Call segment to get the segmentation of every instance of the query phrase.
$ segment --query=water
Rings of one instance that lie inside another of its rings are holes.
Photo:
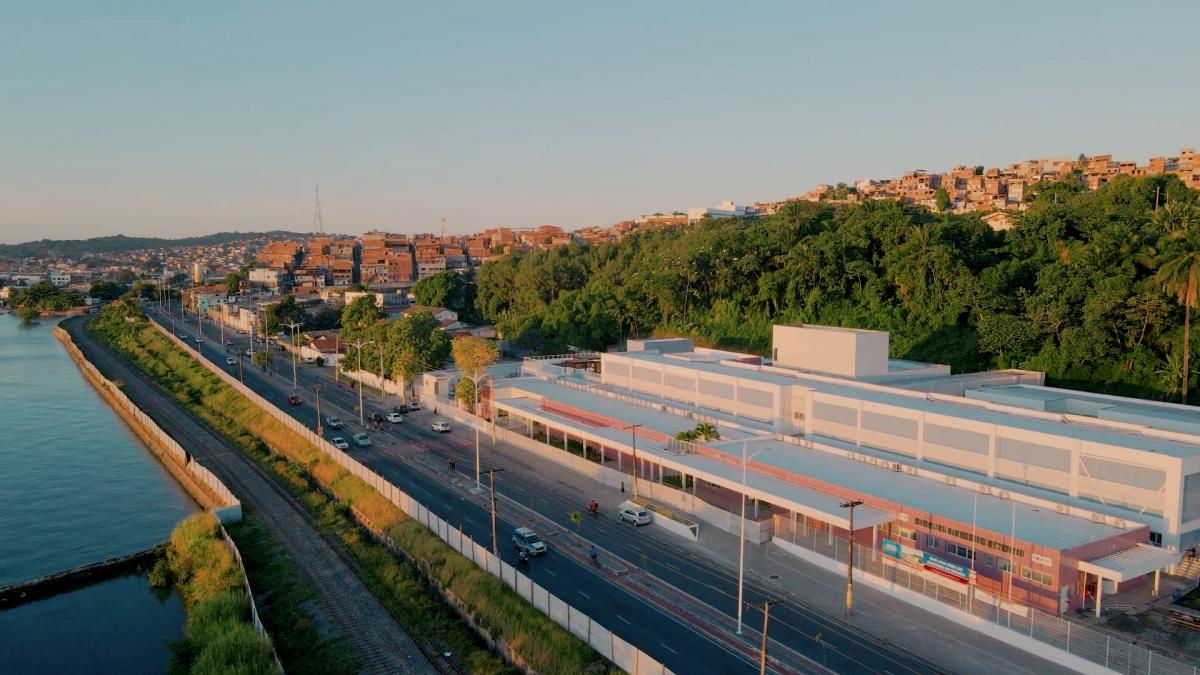
[[[13,315],[0,315],[0,587],[92,562],[140,551],[167,539],[175,524],[199,508],[90,386],[54,335],[52,320],[24,328]],[[0,627],[0,658],[11,658],[13,653],[56,659],[69,658],[61,651],[79,651],[81,634],[95,637],[84,642],[96,649],[88,672],[134,672],[121,668],[111,669],[101,664],[125,662],[129,649],[113,620],[154,625],[157,637],[136,642],[150,648],[141,657],[162,664],[168,656],[160,638],[178,636],[183,616],[146,601],[149,588],[144,578],[129,577],[0,613],[0,625],[11,624],[14,615],[23,616],[20,641],[11,642],[10,631]],[[0,672],[44,672],[32,661],[23,661],[23,668],[12,670],[0,663]],[[67,666],[45,672],[74,672]]]

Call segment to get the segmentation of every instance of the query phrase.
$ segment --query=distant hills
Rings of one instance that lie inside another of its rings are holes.
[[[151,237],[129,237],[121,235],[94,238],[82,240],[43,240],[18,244],[6,245],[0,244],[0,256],[31,257],[43,257],[52,253],[68,257],[77,257],[90,254],[116,253],[147,249],[168,248],[178,246],[207,246],[242,242],[266,237],[273,238],[304,236],[303,233],[276,230],[268,232],[223,232],[204,236],[175,239],[167,239]]]

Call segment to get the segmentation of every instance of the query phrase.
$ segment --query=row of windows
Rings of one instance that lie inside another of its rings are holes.
[[[1009,560],[1004,558],[995,557],[989,554],[985,554],[984,563],[986,567],[998,569],[1003,572],[1011,572],[1011,564]]]
[[[1020,569],[1020,578],[1048,587],[1053,587],[1053,578],[1051,574],[1022,566]]]
[[[1020,549],[1015,549],[1009,545],[979,536],[942,525],[932,523],[931,521],[915,517],[914,522],[919,526],[927,528],[999,551],[1019,557],[1025,557],[1025,552]]]

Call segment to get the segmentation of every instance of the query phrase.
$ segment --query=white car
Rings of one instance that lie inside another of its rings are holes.
[[[203,338],[201,337],[196,337],[195,340],[196,343],[199,344],[203,342]]]
[[[369,436],[365,433],[358,433],[352,437],[355,444],[361,447],[368,447],[373,445],[373,444]]]
[[[248,349],[244,352],[247,357],[252,357],[254,352],[250,349]]]
[[[237,364],[237,363],[236,359],[230,357],[226,359],[226,364],[230,366],[233,366]]]
[[[342,421],[337,417],[326,417],[326,426],[332,429],[340,429],[344,426]]]
[[[343,438],[339,437],[334,437],[330,439],[331,444],[335,447],[341,450],[349,450],[349,445]]]
[[[226,341],[226,345],[228,346],[232,346],[234,344],[234,340],[230,339]]]
[[[416,399],[411,399],[407,404],[407,406],[410,411],[414,411],[421,410],[420,402]]]
[[[618,506],[617,513],[617,521],[628,522],[632,523],[636,527],[645,524],[651,524],[653,521],[649,510],[634,502],[630,501],[625,501]]]
[[[386,420],[391,423],[395,423],[398,424],[404,422],[403,416],[399,413],[394,412],[390,413],[386,416]]]
[[[436,421],[431,426],[433,432],[439,433],[450,432],[450,425],[445,421]]]

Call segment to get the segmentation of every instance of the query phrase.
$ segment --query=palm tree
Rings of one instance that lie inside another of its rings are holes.
[[[1181,383],[1186,379],[1182,376],[1185,370],[1182,361],[1176,352],[1167,355],[1165,363],[1156,369],[1155,374],[1159,375],[1167,389],[1168,396],[1172,396],[1181,390]]]
[[[1169,234],[1173,234],[1200,225],[1200,212],[1194,204],[1172,199],[1162,208],[1154,212],[1152,222],[1163,231]]]
[[[1082,251],[1081,262],[1097,269],[1128,268],[1131,272],[1137,263],[1149,267],[1153,262],[1154,249],[1147,245],[1146,239],[1140,228],[1123,222],[1110,224],[1098,231],[1092,240]]]
[[[1182,399],[1186,404],[1188,380],[1190,376],[1189,363],[1190,341],[1190,309],[1196,306],[1200,295],[1200,228],[1193,227],[1186,230],[1179,231],[1169,237],[1163,246],[1164,252],[1158,258],[1159,268],[1154,280],[1162,285],[1164,292],[1175,295],[1178,301],[1185,309],[1182,392]]]
[[[720,436],[718,430],[714,425],[707,423],[701,423],[696,425],[695,430],[696,437],[706,441],[711,440],[719,440]]]
[[[689,442],[697,440],[699,436],[696,430],[685,430],[679,432],[675,435],[675,439]]]

